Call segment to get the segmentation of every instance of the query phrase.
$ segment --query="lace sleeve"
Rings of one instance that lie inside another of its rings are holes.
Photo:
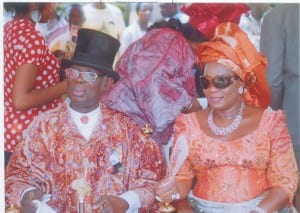
[[[292,203],[293,196],[297,188],[298,178],[297,166],[294,153],[290,135],[289,134],[286,122],[285,115],[283,111],[279,110],[272,113],[271,120],[271,126],[269,134],[271,142],[270,159],[269,165],[267,171],[267,177],[269,182],[271,186],[276,186],[280,187],[288,194],[290,203]]]

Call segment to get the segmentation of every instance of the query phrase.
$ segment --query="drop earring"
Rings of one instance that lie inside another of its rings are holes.
[[[31,15],[31,19],[36,23],[40,23],[39,22],[41,19],[41,15],[40,11],[36,10],[33,10],[30,15]]]
[[[241,85],[241,87],[239,87],[238,92],[240,95],[244,94],[244,89]]]

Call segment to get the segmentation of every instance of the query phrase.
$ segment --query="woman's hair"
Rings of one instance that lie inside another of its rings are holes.
[[[16,14],[27,14],[29,11],[29,3],[17,2],[19,3],[13,2],[6,2],[5,4],[4,2],[4,7],[7,12],[14,12]]]
[[[190,24],[188,23],[183,24],[177,19],[172,18],[167,21],[163,20],[161,20],[157,21],[151,25],[148,29],[148,31],[159,28],[170,28],[180,32],[184,35],[184,37],[190,41],[195,42],[204,42],[209,40],[199,31]]]
[[[29,12],[29,8],[30,2],[25,3],[23,2],[7,2],[5,3],[4,4],[4,9],[8,12],[13,12],[17,15],[24,15],[28,13]],[[37,3],[39,6],[39,11],[43,10],[47,3]]]

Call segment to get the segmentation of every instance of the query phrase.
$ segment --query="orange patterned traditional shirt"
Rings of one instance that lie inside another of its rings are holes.
[[[21,195],[24,190],[32,186],[46,189],[46,193],[52,193],[52,198],[47,204],[58,212],[78,213],[78,200],[75,192],[71,187],[72,181],[79,178],[85,178],[91,187],[91,191],[85,198],[85,204],[86,212],[100,212],[97,205],[101,195],[113,195],[117,196],[127,191],[133,191],[138,195],[141,202],[142,210],[151,207],[154,197],[154,184],[164,176],[165,167],[161,152],[156,143],[152,141],[150,137],[145,136],[135,124],[121,112],[113,111],[101,105],[101,114],[98,124],[95,128],[89,140],[85,139],[79,132],[71,117],[66,104],[38,116],[24,133],[22,142],[12,157],[6,171],[6,202],[20,204]],[[116,160],[118,165],[114,167]]]
[[[291,203],[297,187],[298,176],[296,163],[290,136],[287,128],[283,111],[274,111],[268,107],[264,112],[259,125],[257,129],[251,133],[237,140],[224,142],[206,135],[201,129],[198,123],[195,113],[179,116],[175,125],[175,139],[181,136],[185,136],[188,146],[188,156],[176,176],[177,181],[191,179],[197,176],[197,182],[193,190],[193,194],[199,198],[217,202],[236,203],[250,200],[265,192],[272,187],[277,186],[282,188],[288,194]]]

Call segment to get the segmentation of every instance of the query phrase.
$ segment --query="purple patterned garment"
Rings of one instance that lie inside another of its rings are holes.
[[[148,123],[154,130],[153,138],[157,143],[162,144],[167,143],[172,133],[172,127],[175,119],[180,112],[181,108],[188,104],[196,94],[193,71],[192,70],[196,60],[195,56],[187,41],[180,32],[166,28],[154,29],[145,34],[142,38],[131,44],[121,57],[119,61],[116,65],[116,70],[120,75],[120,79],[103,99],[104,103],[112,108],[123,112],[130,116],[141,128]]]

